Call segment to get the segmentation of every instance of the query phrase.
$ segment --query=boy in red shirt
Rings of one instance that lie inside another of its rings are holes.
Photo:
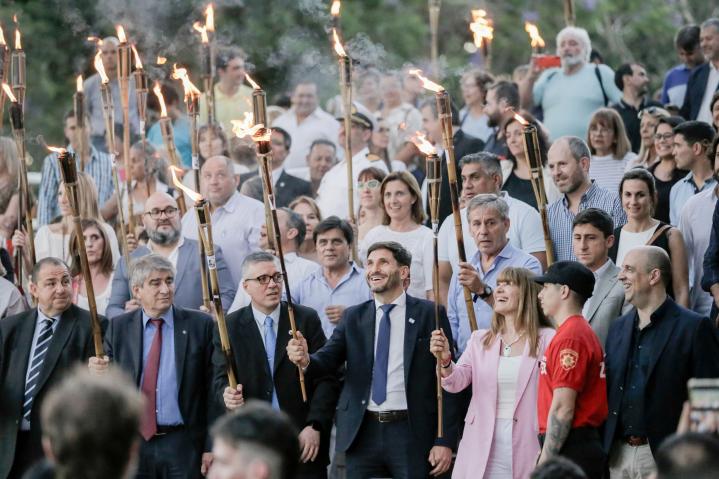
[[[533,279],[544,286],[539,295],[539,299],[545,315],[552,318],[558,326],[557,332],[546,351],[541,363],[538,398],[538,422],[542,449],[538,464],[556,455],[567,457],[579,465],[590,479],[601,479],[604,471],[605,454],[602,447],[598,427],[605,421],[608,411],[602,346],[597,336],[581,313],[585,301],[592,296],[595,280],[593,273],[586,267],[575,261],[560,261],[550,266],[544,275]]]

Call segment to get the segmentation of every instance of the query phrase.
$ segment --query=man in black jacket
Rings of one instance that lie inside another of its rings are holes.
[[[48,390],[62,379],[73,366],[86,362],[94,353],[93,340],[89,313],[73,305],[71,279],[68,268],[62,260],[49,256],[37,262],[33,268],[30,285],[30,292],[38,304],[37,308],[0,320],[0,355],[2,362],[0,369],[0,477],[19,478],[28,467],[42,457],[40,418],[39,412]],[[108,321],[101,317],[101,324],[103,331]]]
[[[604,432],[604,446],[609,455],[610,477],[645,476],[654,469],[653,455],[663,440],[675,431],[687,396],[687,380],[694,377],[719,378],[719,341],[709,321],[675,303],[666,293],[666,286],[671,278],[671,263],[666,251],[654,246],[642,246],[630,250],[625,257],[618,279],[623,283],[626,301],[636,308],[612,323],[606,343],[606,366],[609,413]]]
[[[330,435],[339,389],[339,384],[334,371],[319,375],[306,375],[307,402],[303,402],[297,367],[287,358],[286,347],[289,340],[290,324],[287,303],[280,301],[283,289],[283,280],[276,257],[266,252],[256,252],[246,257],[242,269],[242,284],[252,303],[228,316],[227,325],[237,377],[238,387],[234,389],[228,386],[226,359],[221,350],[219,334],[215,334],[214,376],[215,393],[227,410],[236,410],[247,400],[260,399],[287,413],[300,431],[299,438],[301,454],[297,478],[327,478]],[[318,315],[314,310],[294,304],[294,317],[297,329],[310,341],[310,351],[316,351],[324,345],[325,338]]]
[[[711,18],[702,23],[700,33],[700,44],[707,62],[698,67],[691,72],[687,84],[685,99],[680,114],[687,120],[697,120],[712,124],[712,116],[709,105],[713,96],[719,89],[719,32],[719,18]]]

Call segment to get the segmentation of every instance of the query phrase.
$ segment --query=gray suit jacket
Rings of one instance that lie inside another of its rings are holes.
[[[202,303],[202,293],[198,242],[184,237],[184,243],[179,247],[175,281],[175,291],[173,304],[182,308],[198,310]],[[121,258],[114,274],[110,299],[106,311],[106,316],[110,319],[125,313],[125,303],[131,299],[131,294],[129,286],[129,277],[124,258]],[[215,245],[215,253],[218,277],[220,285],[220,295],[225,313],[232,303],[236,290],[229,270],[220,247]],[[131,255],[131,260],[150,254],[150,249],[144,246],[139,246]]]
[[[622,283],[618,281],[617,277],[620,270],[609,258],[610,265],[597,279],[594,289],[593,296],[589,299],[590,305],[587,314],[587,319],[590,325],[597,335],[602,345],[604,346],[611,324],[623,314],[632,307],[625,303],[625,297]]]

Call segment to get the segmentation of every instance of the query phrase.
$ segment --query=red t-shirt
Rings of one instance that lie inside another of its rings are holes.
[[[556,334],[550,343],[540,364],[540,372],[538,398],[538,421],[540,433],[545,433],[554,389],[564,387],[574,389],[577,393],[572,428],[591,426],[596,428],[603,423],[608,413],[605,368],[602,348],[598,338],[585,319],[580,314],[568,318],[557,330]]]

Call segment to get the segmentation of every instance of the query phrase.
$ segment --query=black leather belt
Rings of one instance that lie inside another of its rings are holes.
[[[407,410],[385,411],[369,411],[368,409],[367,413],[369,417],[381,423],[388,423],[406,420],[408,418],[408,414]]]
[[[171,425],[173,426],[158,425],[157,427],[157,431],[154,436],[163,436],[171,433],[180,431],[184,429],[184,425]]]

